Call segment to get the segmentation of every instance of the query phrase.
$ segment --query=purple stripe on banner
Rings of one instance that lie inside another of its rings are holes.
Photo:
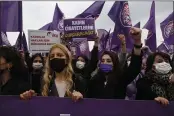
[[[104,100],[88,99],[84,99],[80,101],[76,102],[74,102],[70,99],[66,98],[48,97],[33,97],[32,100],[24,101],[26,100],[21,100],[20,101],[19,96],[1,96],[0,99],[0,116],[174,116],[174,102],[171,102],[168,107],[164,107],[154,101],[136,101],[116,100]]]

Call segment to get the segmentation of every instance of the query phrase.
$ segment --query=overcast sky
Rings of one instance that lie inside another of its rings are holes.
[[[66,18],[72,18],[82,12],[89,6],[94,2],[92,1],[65,1],[58,1],[60,2],[52,1],[27,1],[23,1],[23,27],[27,37],[28,37],[27,33],[28,29],[38,29],[44,25],[52,21],[54,11],[56,3],[58,3],[58,5],[62,11],[65,15]],[[144,26],[148,19],[150,14],[150,9],[152,2],[150,1],[141,1],[143,2],[137,1],[130,1],[129,4],[132,22],[133,25],[140,21],[141,23],[141,28]],[[173,2],[165,1],[167,2],[157,1],[159,2],[155,2],[156,8],[156,18],[157,38],[157,44],[159,45],[163,39],[162,40],[162,36],[159,23],[160,24],[173,10]],[[104,6],[104,7],[100,16],[96,21],[96,28],[99,29],[104,29],[108,30],[111,28],[113,32],[114,26],[114,24],[107,15],[114,2],[115,1],[107,1]],[[8,38],[11,44],[14,45],[18,35],[18,33],[8,33]],[[91,44],[90,47],[91,49]]]

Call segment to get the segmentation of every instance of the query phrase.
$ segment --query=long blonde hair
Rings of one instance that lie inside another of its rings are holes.
[[[52,75],[53,71],[51,70],[49,62],[50,60],[50,54],[53,49],[58,48],[60,49],[65,53],[66,57],[67,67],[63,70],[62,75],[65,80],[66,81],[68,85],[67,90],[66,92],[69,97],[71,93],[70,90],[72,88],[73,84],[72,76],[73,74],[72,63],[71,65],[72,61],[71,54],[67,48],[62,44],[56,44],[52,46],[49,52],[48,58],[47,58],[45,66],[45,72],[43,78],[42,94],[41,92],[42,96],[48,96],[49,91],[49,87],[52,79]]]

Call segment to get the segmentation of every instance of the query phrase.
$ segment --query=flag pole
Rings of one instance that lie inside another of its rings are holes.
[[[18,20],[19,28],[18,26],[20,34],[19,33],[20,38],[19,36],[20,40],[19,43],[20,41],[19,48],[21,51],[22,49],[22,44],[21,46],[22,42],[23,32],[22,34],[23,30],[23,22],[22,18],[23,20],[22,15],[23,17],[22,12],[22,1],[18,1],[18,14],[19,12]]]

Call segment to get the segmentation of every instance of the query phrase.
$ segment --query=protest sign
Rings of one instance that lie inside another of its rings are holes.
[[[72,46],[74,46],[76,47],[75,52],[75,56],[77,57],[81,55],[87,56],[89,58],[90,53],[89,49],[89,45],[87,39],[88,38],[73,38]],[[74,47],[70,47],[72,48]],[[73,50],[75,49],[71,49]]]
[[[93,18],[89,18],[85,19],[86,18],[81,18],[79,19],[64,19],[64,39],[69,39],[71,40],[73,38],[88,38],[88,40],[93,40],[95,36],[95,25],[94,21],[95,22]]]
[[[89,99],[85,99],[75,102],[71,101],[73,100],[68,98],[48,97],[33,97],[32,99],[25,101],[27,100],[22,100],[17,96],[1,96],[0,99],[0,116],[174,116],[174,102],[170,102],[170,104],[169,105],[165,107],[160,104],[159,104],[154,101],[135,101],[119,100],[115,100]]]
[[[32,53],[40,53],[49,52],[50,49],[52,45],[59,43],[60,43],[60,32],[56,31],[50,31],[34,30],[30,30],[28,31],[29,51]]]

